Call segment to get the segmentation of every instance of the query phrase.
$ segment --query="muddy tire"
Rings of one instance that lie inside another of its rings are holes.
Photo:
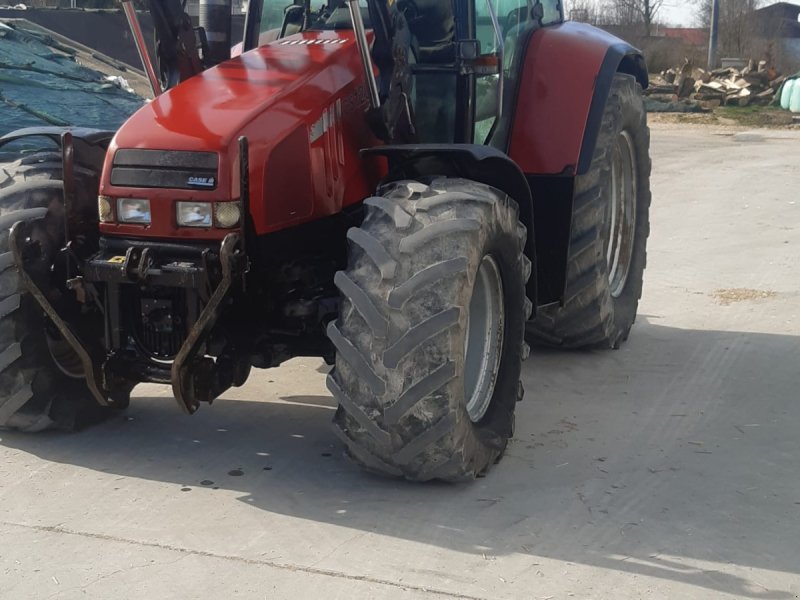
[[[543,308],[528,327],[529,341],[565,348],[618,348],[628,337],[635,320],[642,291],[649,231],[650,185],[649,129],[640,86],[632,75],[616,74],[605,110],[600,134],[589,173],[576,178],[565,300],[565,307]]]
[[[500,458],[513,431],[515,403],[522,398],[521,365],[528,352],[523,330],[533,308],[525,295],[525,285],[531,273],[531,263],[523,254],[527,233],[519,220],[517,204],[498,190],[468,180],[439,178],[427,184],[407,180],[387,185],[365,202],[367,213],[362,225],[349,231],[350,255],[348,269],[335,277],[343,296],[338,320],[329,325],[328,333],[337,350],[336,365],[327,383],[339,405],[333,423],[351,458],[369,471],[419,481],[435,479],[455,481],[478,477]]]
[[[75,367],[55,329],[46,319],[39,305],[27,292],[15,266],[9,244],[9,231],[17,221],[30,221],[46,217],[32,233],[46,255],[54,253],[61,245],[63,209],[60,154],[52,152],[43,152],[9,163],[0,163],[0,427],[28,432],[36,432],[48,429],[74,430],[109,415],[109,409],[104,410],[94,401],[83,379],[67,376],[57,365],[53,358],[54,352],[62,357],[63,365]],[[77,179],[91,185],[92,172],[78,168],[76,172]]]

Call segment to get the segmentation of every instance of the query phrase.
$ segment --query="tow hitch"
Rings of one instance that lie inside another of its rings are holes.
[[[171,367],[171,384],[178,404],[188,414],[193,414],[199,407],[199,401],[210,402],[231,386],[233,382],[221,378],[213,360],[205,357],[198,357],[198,352],[218,317],[221,305],[228,293],[234,280],[234,276],[242,274],[246,268],[246,261],[241,244],[241,237],[236,233],[225,236],[220,251],[220,259],[222,271],[222,278],[179,351]]]
[[[125,361],[99,343],[80,335],[58,312],[49,298],[47,277],[37,274],[35,264],[41,253],[38,243],[30,238],[37,221],[15,223],[10,233],[10,245],[22,281],[50,320],[80,358],[89,389],[99,405],[116,406],[115,397],[127,397],[115,391],[126,387],[130,392],[131,381],[151,381],[170,384],[179,406],[188,414],[196,412],[201,402],[211,402],[235,383],[228,365],[199,354],[220,314],[222,306],[235,281],[246,273],[248,265],[240,234],[234,232],[226,236],[219,249],[219,266],[221,278],[189,330],[171,364],[165,361],[139,366],[135,374],[126,368]],[[208,280],[208,271],[195,265],[176,263],[157,265],[154,260],[155,251],[146,247],[127,250],[124,261],[109,266],[108,261],[90,259],[81,266],[84,276],[73,281],[73,287],[83,291],[85,283],[145,283],[182,284],[191,287]],[[143,304],[151,314],[170,306],[156,301]],[[166,323],[172,323],[173,316],[169,314]],[[105,263],[106,268],[98,268],[97,263]]]

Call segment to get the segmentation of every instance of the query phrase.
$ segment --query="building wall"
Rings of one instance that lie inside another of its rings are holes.
[[[18,10],[0,9],[0,18],[14,18],[25,19],[135,68],[143,69],[125,18],[121,11],[91,11],[60,9],[38,9]],[[139,13],[139,20],[152,57],[154,50],[151,43],[154,38],[152,22],[149,13]],[[242,40],[244,26],[244,17],[240,14],[234,14],[232,21],[232,32],[234,44]]]
[[[776,19],[774,18],[785,19],[792,21],[797,21],[800,14],[800,8],[796,5],[784,2],[780,2],[763,8],[756,11],[757,18]]]
[[[775,37],[800,38],[800,22],[797,21],[800,16],[800,6],[784,3],[780,3],[754,11],[753,28],[757,35],[765,37]]]
[[[783,44],[785,56],[784,60],[789,64],[785,65],[793,72],[800,72],[800,38],[796,39],[787,39],[783,40]]]

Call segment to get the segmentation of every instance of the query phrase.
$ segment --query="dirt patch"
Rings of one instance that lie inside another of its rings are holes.
[[[745,288],[733,288],[729,289],[719,289],[711,294],[721,305],[729,305],[740,302],[760,300],[768,299],[776,297],[777,293],[773,291],[758,290]]]
[[[648,119],[651,123],[674,124],[713,125],[727,127],[760,127],[774,129],[797,129],[792,113],[773,107],[722,107],[708,113],[649,113]]]
[[[648,113],[648,122],[651,124],[683,124],[706,125],[720,125],[719,119],[712,113]]]

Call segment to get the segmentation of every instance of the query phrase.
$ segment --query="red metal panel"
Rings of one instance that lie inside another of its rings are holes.
[[[290,222],[306,218],[313,213],[314,199],[312,183],[308,177],[297,177],[298,172],[311,173],[308,131],[305,126],[301,126],[279,143],[269,154],[264,166],[264,201],[269,222],[274,224]]]
[[[568,22],[558,26],[545,28],[535,31],[527,49],[512,132],[509,154],[525,173],[554,175],[574,173],[578,164],[584,135],[598,75],[609,48],[619,41],[611,35],[585,24]]]
[[[249,137],[251,209],[253,223],[258,234],[268,233],[341,212],[343,207],[360,201],[374,188],[386,169],[379,160],[367,164],[359,158],[358,150],[378,144],[370,132],[363,115],[368,102],[361,63],[352,31],[305,32],[255,49],[192,78],[155,99],[135,114],[118,132],[109,148],[99,193],[114,197],[151,198],[153,226],[147,227],[101,224],[103,235],[221,240],[228,231],[177,228],[174,204],[177,200],[225,201],[239,198],[238,138],[243,135]],[[120,148],[217,152],[220,156],[220,170],[216,189],[207,191],[114,187],[109,181],[114,152]],[[281,168],[286,172],[278,179],[267,171],[267,160],[289,137],[292,156],[281,156]],[[297,182],[296,193],[287,198],[291,181]],[[279,181],[277,188],[270,189],[270,181]],[[306,144],[298,138],[306,135]]]

